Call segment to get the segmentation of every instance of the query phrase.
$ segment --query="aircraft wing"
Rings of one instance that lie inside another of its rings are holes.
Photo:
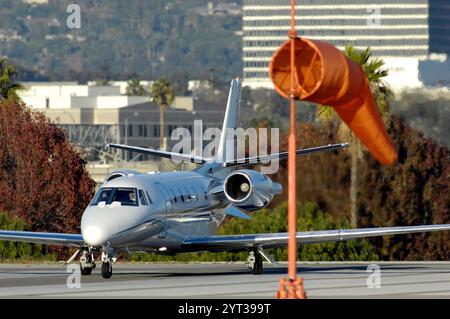
[[[288,152],[280,152],[282,153],[277,153],[265,155],[249,157],[238,159],[234,161],[225,162],[223,166],[229,167],[234,166],[253,165],[251,164],[267,163],[271,160],[276,159],[282,160],[288,158]],[[338,150],[339,149],[348,147],[350,145],[347,143],[340,143],[336,144],[331,144],[322,146],[300,149],[296,151],[297,156],[301,156],[311,154],[328,151]]]
[[[203,250],[218,251],[246,250],[252,247],[273,248],[282,247],[286,247],[288,242],[288,233],[267,233],[263,234],[226,235],[210,236],[190,236],[186,237],[183,243],[183,248],[190,251],[199,251]],[[335,241],[343,241],[353,239],[392,235],[429,232],[450,230],[450,224],[439,224],[435,225],[409,226],[373,228],[345,229],[335,230],[297,232],[296,236],[298,244],[306,244],[321,243]]]
[[[35,232],[19,231],[12,231],[0,230],[0,240],[9,241],[14,241],[32,243],[46,244],[53,245],[59,245],[73,247],[79,247],[84,244],[84,240],[80,234],[74,234],[52,233]]]

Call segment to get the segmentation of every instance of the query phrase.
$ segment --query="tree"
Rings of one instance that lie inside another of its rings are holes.
[[[175,97],[175,93],[172,85],[165,79],[160,79],[153,82],[151,89],[151,95],[155,103],[159,106],[160,116],[160,148],[163,149],[165,148],[164,141],[165,133],[164,135],[165,129],[165,113],[167,109],[173,102]]]
[[[80,157],[75,148],[70,142],[65,131],[57,127],[46,119],[43,113],[33,111],[24,104],[13,100],[5,100],[0,102],[0,211],[9,213],[20,218],[26,222],[28,230],[34,231],[79,233],[81,215],[91,199],[95,189],[95,183],[90,177],[85,168],[85,163]]]
[[[146,88],[142,85],[140,84],[140,80],[136,79],[132,79],[127,82],[126,95],[129,96],[145,96],[149,95],[149,93]]]
[[[382,166],[369,154],[364,154],[365,160],[361,162],[360,177],[364,185],[361,189],[358,207],[360,214],[360,223],[362,227],[405,225],[440,224],[446,224],[450,222],[450,189],[449,185],[450,167],[450,149],[438,145],[435,141],[426,138],[419,132],[406,125],[404,120],[392,115],[389,127],[389,131],[399,155],[396,165]],[[395,260],[448,260],[450,256],[449,232],[435,232],[437,233],[421,234],[388,238],[379,238],[374,241],[379,247],[385,249],[386,259]]]
[[[450,222],[450,189],[449,185],[450,167],[450,150],[425,137],[416,130],[406,125],[406,122],[392,115],[389,122],[388,131],[398,152],[398,160],[394,165],[382,166],[368,152],[364,152],[358,167],[358,174],[360,185],[357,204],[358,226],[362,228],[433,224],[446,224]],[[348,193],[351,182],[351,152],[338,151],[318,154],[298,158],[298,171],[299,181],[297,191],[303,203],[310,202],[317,203],[322,211],[336,220],[349,220],[348,208],[350,204]],[[376,254],[383,260],[450,260],[450,244],[448,232],[430,233],[406,235],[369,239],[376,248]],[[297,137],[299,148],[336,142],[339,132],[338,122],[331,122],[320,126],[307,123],[300,123]],[[282,184],[285,190],[287,186],[287,161],[280,161],[280,169],[273,179]],[[287,191],[275,197],[269,209],[287,200]],[[280,135],[280,151],[287,148],[287,134]]]
[[[386,124],[389,120],[389,99],[393,94],[386,82],[382,79],[388,75],[387,70],[382,69],[384,64],[383,59],[373,58],[371,50],[369,47],[362,51],[356,49],[352,46],[345,47],[345,54],[352,60],[361,66],[367,78],[378,109]],[[358,226],[357,206],[358,188],[358,165],[362,158],[362,144],[343,121],[339,128],[340,136],[342,139],[350,142],[351,164],[350,207],[351,217],[351,224],[353,228]],[[317,109],[317,118],[322,121],[331,121],[337,118],[331,106],[319,105]]]
[[[7,62],[6,58],[0,58],[0,101],[11,98],[17,98],[17,91],[23,89],[23,87],[20,83],[16,82],[17,74],[17,70],[15,65]]]

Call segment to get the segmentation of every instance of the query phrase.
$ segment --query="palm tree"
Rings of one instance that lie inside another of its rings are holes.
[[[389,121],[389,99],[393,94],[386,82],[382,79],[388,75],[387,70],[382,69],[384,63],[383,59],[373,58],[370,46],[363,51],[355,49],[352,45],[345,48],[345,54],[352,60],[361,66],[367,78],[378,109],[385,123]],[[351,221],[352,227],[357,227],[358,223],[357,209],[358,173],[358,164],[362,157],[362,147],[361,143],[343,121],[338,128],[341,138],[350,142],[351,164],[351,183],[350,187],[351,217]],[[317,109],[317,118],[322,121],[327,122],[337,119],[336,115],[331,106],[319,105]]]
[[[127,82],[126,95],[129,96],[145,96],[149,95],[149,93],[146,88],[142,85],[140,84],[140,80],[136,79],[132,79]]]
[[[170,82],[165,79],[160,79],[153,82],[151,89],[151,95],[155,103],[159,106],[160,114],[160,148],[163,149],[165,148],[164,141],[165,116],[165,112],[169,106],[173,103],[175,96],[174,89]]]
[[[17,91],[23,89],[23,86],[15,80],[17,76],[17,71],[16,66],[12,64],[7,62],[6,58],[0,58],[0,100],[12,98],[18,98]]]

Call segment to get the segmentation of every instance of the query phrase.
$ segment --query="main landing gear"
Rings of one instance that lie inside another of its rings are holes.
[[[102,262],[101,273],[103,278],[108,279],[112,276],[112,264],[116,259],[113,254],[112,252],[102,252]]]
[[[84,250],[82,253],[82,255],[80,258],[80,270],[82,275],[91,275],[92,271],[96,266],[94,258],[92,253],[89,252]]]
[[[249,253],[248,259],[247,260],[247,264],[252,274],[257,275],[258,275],[262,274],[263,270],[263,261],[262,257],[260,253],[257,249],[252,249]]]
[[[108,279],[112,276],[112,262],[108,261],[106,262],[102,262],[101,273],[103,278]]]

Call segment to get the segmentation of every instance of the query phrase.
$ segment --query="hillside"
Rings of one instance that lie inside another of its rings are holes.
[[[215,67],[214,78],[228,79],[241,73],[241,24],[240,1],[213,1],[213,12],[208,12],[207,1],[199,0],[138,0],[122,1],[114,0],[78,1],[81,11],[81,29],[71,29],[67,27],[66,21],[70,14],[66,10],[71,1],[48,0],[46,4],[30,4],[20,1],[0,0],[0,56],[4,55],[30,72],[23,73],[21,80],[39,78],[55,81],[60,80],[127,79],[133,76],[149,79],[164,76],[170,78],[206,78],[210,76],[210,68]]]

